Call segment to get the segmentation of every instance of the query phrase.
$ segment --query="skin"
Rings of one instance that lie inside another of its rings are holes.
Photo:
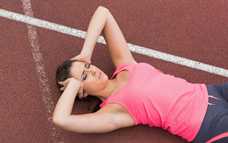
[[[91,64],[89,69],[87,69],[84,67],[85,63],[76,61],[77,62],[73,62],[70,72],[73,77],[79,79],[80,79],[81,76],[84,69],[85,70],[87,74],[87,77],[85,81],[82,81],[83,86],[83,90],[88,94],[94,96],[95,96],[102,100],[102,101],[109,97],[114,90],[116,89],[119,82],[118,78],[115,78],[110,80],[107,75],[101,69],[96,66]],[[101,73],[100,79],[99,77],[99,73]]]
[[[122,71],[113,79],[108,79],[108,76],[104,72],[94,65],[91,65],[91,67],[88,71],[88,79],[84,81],[80,81],[83,69],[88,70],[84,68],[84,63],[80,62],[73,62],[71,69],[71,73],[73,77],[65,82],[63,82],[64,86],[64,91],[60,97],[54,111],[53,116],[53,120],[56,124],[61,126],[68,130],[72,130],[76,132],[85,132],[85,127],[87,132],[105,132],[117,129],[119,128],[132,126],[134,125],[134,121],[128,113],[125,108],[120,105],[116,104],[110,104],[102,108],[95,113],[91,113],[80,115],[71,115],[75,97],[79,95],[79,99],[82,92],[82,89],[90,95],[97,97],[103,101],[110,96],[114,92],[121,87],[126,84],[126,81],[128,81],[128,71]],[[94,14],[92,18],[87,31],[88,31],[81,53],[74,58],[78,59],[83,60],[90,63],[91,56],[95,47],[96,40],[103,30],[105,39],[106,38],[112,59],[113,63],[116,67],[122,63],[135,63],[135,61],[129,50],[128,51],[127,43],[117,23],[107,8],[99,7]],[[103,78],[99,79],[97,77],[96,72],[101,72]],[[93,126],[97,128],[93,128],[86,122],[93,122]],[[101,126],[102,123],[105,126]],[[112,125],[110,128],[110,123]],[[102,122],[99,121],[102,119]],[[116,119],[115,121],[112,119]]]

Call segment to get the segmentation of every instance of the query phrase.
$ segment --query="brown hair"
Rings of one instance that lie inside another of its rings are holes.
[[[58,83],[59,81],[63,81],[72,76],[70,73],[71,67],[72,67],[72,63],[76,61],[87,63],[87,62],[82,61],[77,59],[71,60],[67,59],[69,60],[65,60],[61,65],[59,65],[56,71],[56,84],[59,89],[63,86]]]
[[[83,62],[85,61],[77,60],[78,59],[71,60],[67,59],[69,60],[65,60],[62,64],[57,67],[56,74],[56,84],[59,90],[62,86],[63,87],[62,85],[57,82],[62,81],[63,81],[72,76],[70,73],[71,67],[72,67],[72,63],[76,61]],[[86,100],[90,102],[90,100],[95,100],[92,98],[96,98],[98,100],[96,105],[92,110],[92,112],[95,112],[100,109],[99,104],[103,103],[102,102],[99,98],[95,97],[91,97],[84,99],[79,99],[78,97],[78,100],[84,101]],[[62,90],[61,92],[63,92]]]

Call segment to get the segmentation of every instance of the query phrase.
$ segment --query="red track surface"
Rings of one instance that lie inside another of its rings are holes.
[[[72,27],[86,31],[91,17],[98,5],[102,5],[110,9],[110,10],[118,22],[128,42],[155,49],[165,52],[199,61],[228,69],[228,7],[228,2],[222,0],[184,1],[177,0],[169,1],[152,1],[146,0],[142,1],[136,0],[133,2],[129,0],[106,2],[108,1],[70,0],[66,1],[54,0],[48,0],[44,1],[36,0],[32,0],[32,7],[35,17]],[[0,137],[0,143],[38,143],[53,142],[50,124],[45,106],[41,96],[42,92],[40,88],[34,61],[32,57],[31,46],[28,40],[28,32],[25,24],[10,20],[0,17],[0,43],[1,49],[0,58],[1,62],[0,67],[0,76],[1,80],[0,93],[1,97],[0,104]],[[37,28],[40,48],[43,55],[46,73],[49,80],[48,83],[51,87],[52,98],[55,104],[59,93],[55,85],[55,72],[57,65],[66,59],[79,54],[84,41],[85,40],[44,29]],[[55,139],[67,143],[79,142],[84,143],[90,142],[97,143],[115,142],[122,143],[147,143],[151,142],[162,143],[178,143],[184,141],[159,129],[151,128],[144,126],[138,126],[114,131],[106,134],[80,134],[69,132],[59,129],[60,135]],[[174,64],[132,53],[138,62],[147,62],[167,73],[184,78],[190,82],[213,83],[221,83],[227,81],[226,78]],[[106,46],[97,43],[93,56],[92,62],[102,69],[110,76],[114,69]],[[11,1],[0,0],[0,8],[24,14],[21,2],[10,0]],[[73,112],[78,113],[89,112],[88,106],[96,102],[94,100],[90,102],[77,102]]]

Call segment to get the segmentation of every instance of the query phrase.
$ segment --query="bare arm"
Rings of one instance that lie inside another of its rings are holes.
[[[73,105],[77,94],[78,88],[79,90],[80,81],[73,79],[71,79],[67,85],[67,86],[63,93],[60,97],[57,103],[54,111],[52,120],[54,124],[66,130],[81,133],[100,133],[109,132],[118,129],[122,127],[116,122],[120,120],[120,119],[118,115],[111,112],[107,112],[103,107],[103,110],[100,110],[94,113],[81,114],[73,115],[71,114]]]
[[[57,121],[64,120],[71,115],[72,110],[75,99],[77,95],[77,93],[80,87],[80,82],[79,80],[71,79],[67,85],[67,86],[62,94],[58,100],[53,114],[53,118],[54,122]]]
[[[103,29],[106,22],[107,16],[107,9],[103,7],[99,6],[96,10],[91,19],[89,24],[86,37],[82,50],[80,54],[83,55],[87,56],[91,59],[96,42],[100,34]]]
[[[116,21],[108,9],[104,7],[100,6],[95,12],[90,22],[88,29],[86,38],[82,49],[81,54],[86,56],[90,58],[90,60],[96,43],[96,41],[101,32],[105,33],[104,34],[104,37],[108,46],[111,57],[113,62],[116,67],[120,64],[127,63],[136,63],[128,47],[127,43],[121,30]]]

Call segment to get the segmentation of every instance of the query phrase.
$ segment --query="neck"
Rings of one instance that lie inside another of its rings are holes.
[[[96,96],[103,101],[109,97],[117,87],[117,82],[118,82],[116,78],[115,79],[109,80],[108,81],[106,87],[104,88],[105,89],[95,95]]]

